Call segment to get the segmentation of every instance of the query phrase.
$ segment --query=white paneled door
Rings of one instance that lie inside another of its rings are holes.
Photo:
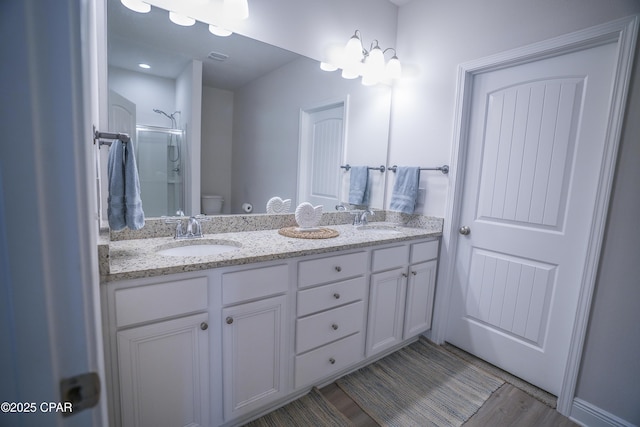
[[[561,391],[586,263],[607,137],[617,54],[617,43],[609,43],[478,74],[473,76],[464,175],[464,187],[458,226],[459,230],[446,340],[556,395]]]
[[[304,111],[302,115],[301,150],[299,164],[299,202],[309,202],[314,205],[323,205],[325,212],[335,210],[335,206],[341,202],[341,178],[344,172],[340,167],[343,161],[344,155],[344,105],[341,103],[309,111]]]

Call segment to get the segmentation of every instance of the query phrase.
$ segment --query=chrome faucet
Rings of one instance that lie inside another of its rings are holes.
[[[170,224],[176,224],[174,239],[184,239],[199,238],[204,237],[202,230],[201,221],[206,221],[210,219],[200,215],[194,216],[190,216],[187,221],[187,225],[186,232],[184,231],[183,222],[184,215],[177,217],[163,217],[165,223]]]
[[[368,215],[373,216],[375,215],[375,213],[372,209],[366,208],[368,209],[365,209],[360,218],[360,225],[367,225],[368,223]]]
[[[368,208],[365,208],[364,211],[360,210],[354,210],[349,212],[353,215],[353,225],[356,226],[367,225],[368,221],[368,216],[372,216],[375,214],[374,211]]]

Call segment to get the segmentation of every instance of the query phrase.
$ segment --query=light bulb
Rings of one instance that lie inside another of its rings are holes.
[[[321,62],[320,64],[320,68],[325,71],[335,71],[339,68],[338,67],[330,63],[326,62]]]
[[[216,36],[225,37],[230,35],[234,33],[231,31],[216,25],[211,24],[210,26],[209,24],[209,31]]]
[[[345,60],[350,61],[356,62],[361,61],[363,56],[362,52],[363,50],[361,40],[355,33],[349,40],[346,45],[344,49],[345,53]]]
[[[376,43],[367,57],[364,64],[363,79],[363,84],[368,85],[372,85],[378,83],[384,78],[385,68],[384,54]]]
[[[169,17],[172,22],[178,25],[183,26],[191,26],[195,24],[195,19],[170,11],[169,13]]]
[[[359,73],[352,67],[347,67],[342,70],[341,76],[346,79],[354,79],[358,77]]]
[[[147,13],[151,10],[151,6],[150,5],[139,0],[120,0],[123,5],[131,10],[141,13]]]
[[[225,16],[225,19],[239,20],[243,20],[248,18],[249,14],[248,4],[247,0],[224,0],[223,8],[223,12]]]
[[[394,55],[389,61],[386,66],[386,73],[388,78],[393,79],[399,79],[402,73],[402,69],[401,64],[398,58]]]

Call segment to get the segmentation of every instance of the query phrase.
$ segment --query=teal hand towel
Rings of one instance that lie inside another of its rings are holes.
[[[133,230],[141,229],[144,225],[144,214],[141,201],[139,180],[132,142],[124,143],[116,139],[110,146],[108,161],[108,200],[107,215],[110,228],[116,232],[128,227]]]
[[[108,205],[107,210],[108,219],[110,230],[119,231],[126,227],[125,212],[126,207],[125,198],[124,151],[124,143],[118,140],[112,142],[109,150],[108,165],[108,197],[107,201]]]
[[[369,201],[369,192],[368,177],[369,171],[367,166],[351,166],[350,171],[349,204],[356,205],[368,205]]]
[[[419,167],[397,167],[396,174],[390,205],[390,210],[410,214],[414,212],[417,199],[419,185],[420,173]]]

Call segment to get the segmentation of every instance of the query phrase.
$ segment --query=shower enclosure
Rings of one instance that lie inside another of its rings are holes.
[[[184,169],[185,165],[184,158],[184,132],[182,129],[136,125],[136,157],[145,217],[159,217],[163,215],[174,215],[179,211],[184,211]]]

